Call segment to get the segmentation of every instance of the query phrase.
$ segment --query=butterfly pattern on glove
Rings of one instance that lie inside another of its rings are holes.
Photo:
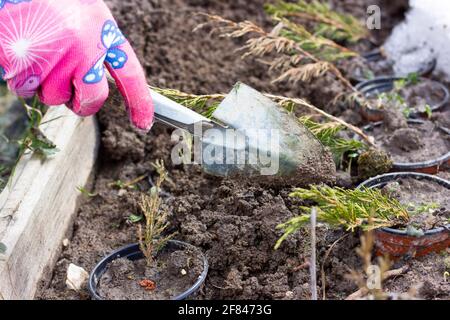
[[[32,0],[0,0],[0,9],[2,9],[5,5],[6,3],[17,4],[24,2],[29,2]]]
[[[99,83],[103,78],[105,73],[105,69],[104,65],[105,61],[114,69],[120,69],[124,67],[128,59],[127,54],[118,47],[126,42],[126,40],[119,28],[113,21],[109,20],[105,22],[105,23],[102,29],[101,39],[105,52],[84,77],[83,81],[88,84],[92,84]]]

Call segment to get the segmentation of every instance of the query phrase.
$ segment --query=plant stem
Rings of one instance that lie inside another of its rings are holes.
[[[269,98],[277,101],[281,104],[287,103],[287,102],[296,104],[297,105],[301,105],[306,107],[316,112],[329,119],[339,123],[351,131],[358,135],[367,142],[370,146],[375,147],[375,145],[371,138],[367,135],[359,128],[350,124],[345,121],[326,112],[306,102],[305,100],[297,98],[289,98],[281,96],[269,94],[264,95]]]

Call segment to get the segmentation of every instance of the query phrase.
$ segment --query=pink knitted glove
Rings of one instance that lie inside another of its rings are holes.
[[[125,100],[132,123],[140,129],[149,130],[153,122],[153,106],[143,70],[132,48],[122,34],[104,2],[100,0],[0,0],[0,72],[9,87],[16,95],[27,98],[37,93],[44,104],[51,105],[65,104],[77,114],[83,116],[95,114],[103,105],[109,94],[108,85],[104,65],[108,68]]]

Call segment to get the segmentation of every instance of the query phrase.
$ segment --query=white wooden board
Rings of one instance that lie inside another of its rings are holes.
[[[57,145],[59,152],[54,156],[44,161],[40,160],[37,156],[27,155],[23,156],[17,167],[12,181],[9,185],[0,195],[0,243],[5,244],[7,249],[5,253],[0,255],[0,299],[33,299],[39,281],[45,272],[52,268],[60,251],[62,241],[73,221],[81,196],[77,188],[86,184],[93,170],[97,155],[99,142],[98,128],[95,117],[80,118],[63,106],[61,107],[52,107],[46,114],[43,122],[56,119],[41,126],[42,130],[47,137]]]

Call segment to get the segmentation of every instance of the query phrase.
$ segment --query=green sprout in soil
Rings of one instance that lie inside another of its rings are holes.
[[[415,85],[419,83],[420,83],[420,77],[418,73],[414,72],[409,74],[405,77],[395,81],[394,83],[394,87],[397,91],[398,90],[402,89],[408,86]]]
[[[409,118],[413,110],[408,104],[405,98],[400,94],[402,89],[406,88],[406,87],[418,84],[420,81],[420,76],[416,73],[411,73],[404,78],[395,81],[393,90],[389,92],[385,92],[378,94],[376,103],[374,107],[378,109],[385,109],[386,104],[391,104],[396,108],[400,109],[405,117],[405,118]],[[430,113],[431,109],[428,105],[425,108],[425,112],[431,117]]]
[[[401,223],[406,223],[409,219],[409,215],[407,210],[398,200],[390,198],[377,189],[365,189],[347,190],[339,187],[319,186],[313,186],[309,189],[305,189],[301,188],[295,189],[291,196],[306,201],[313,201],[317,207],[317,221],[325,223],[334,228],[344,227],[348,231],[354,231],[358,228],[368,231],[382,227],[389,227]],[[284,234],[277,242],[276,249],[291,235],[308,224],[310,219],[310,207],[304,206],[299,208],[306,213],[293,218],[287,222],[278,226],[277,228],[283,230]],[[367,222],[371,220],[370,224]]]
[[[99,193],[95,193],[91,192],[84,187],[80,186],[76,188],[78,189],[77,190],[86,197],[89,198],[93,198],[99,195],[97,194]]]
[[[312,120],[311,117],[301,117],[299,120],[321,141],[323,145],[329,148],[333,154],[335,162],[339,166],[343,161],[345,156],[351,159],[358,158],[359,154],[366,150],[367,146],[362,142],[355,139],[346,139],[339,136],[339,135],[345,127],[341,124],[336,122],[319,123]]]
[[[348,14],[339,13],[332,9],[328,4],[317,1],[318,0],[308,1],[301,0],[295,3],[279,1],[275,4],[266,5],[266,12],[275,18],[286,18],[291,20],[295,19],[304,22],[310,23],[314,25],[314,34],[320,36],[340,42],[345,41],[351,43],[355,43],[369,36],[368,31],[356,18]]]
[[[128,218],[128,220],[132,223],[137,223],[142,221],[144,217],[141,215],[137,215],[131,214]]]
[[[119,189],[124,190],[138,190],[138,186],[137,184],[146,178],[147,178],[147,175],[142,175],[142,176],[127,182],[125,182],[121,180],[117,180],[107,185],[110,187]]]
[[[45,112],[46,106],[40,103],[37,97],[34,97],[30,106],[25,99],[19,98],[26,111],[28,117],[28,121],[26,129],[20,140],[15,141],[19,145],[19,150],[16,162],[8,167],[0,167],[0,191],[7,185],[9,179],[14,175],[16,166],[21,157],[28,152],[30,152],[38,156],[42,159],[45,159],[55,154],[59,151],[54,143],[47,138],[42,132],[39,127],[44,124],[58,119],[53,119],[43,123],[43,117]],[[5,137],[0,137],[7,140],[8,143],[12,143]]]
[[[46,107],[38,101],[37,97],[35,97],[30,106],[24,99],[20,99],[27,112],[29,120],[27,129],[22,139],[18,141],[20,153],[19,159],[26,151],[30,151],[44,159],[57,153],[58,151],[55,144],[48,139],[41,131],[39,128],[39,126],[44,123],[42,121],[45,110]]]
[[[161,209],[162,201],[160,197],[161,186],[168,177],[168,174],[162,161],[157,161],[154,166],[159,176],[154,187],[152,187],[149,193],[142,196],[140,206],[142,213],[145,218],[145,224],[144,229],[140,224],[139,227],[138,232],[140,248],[146,259],[148,266],[152,265],[158,252],[164,248],[168,241],[172,239],[175,234],[171,234],[167,236],[162,235],[170,225],[167,221],[168,216],[168,212]]]
[[[426,114],[428,119],[431,119],[433,114],[433,112],[431,106],[428,104],[426,104],[425,107],[425,114]]]

